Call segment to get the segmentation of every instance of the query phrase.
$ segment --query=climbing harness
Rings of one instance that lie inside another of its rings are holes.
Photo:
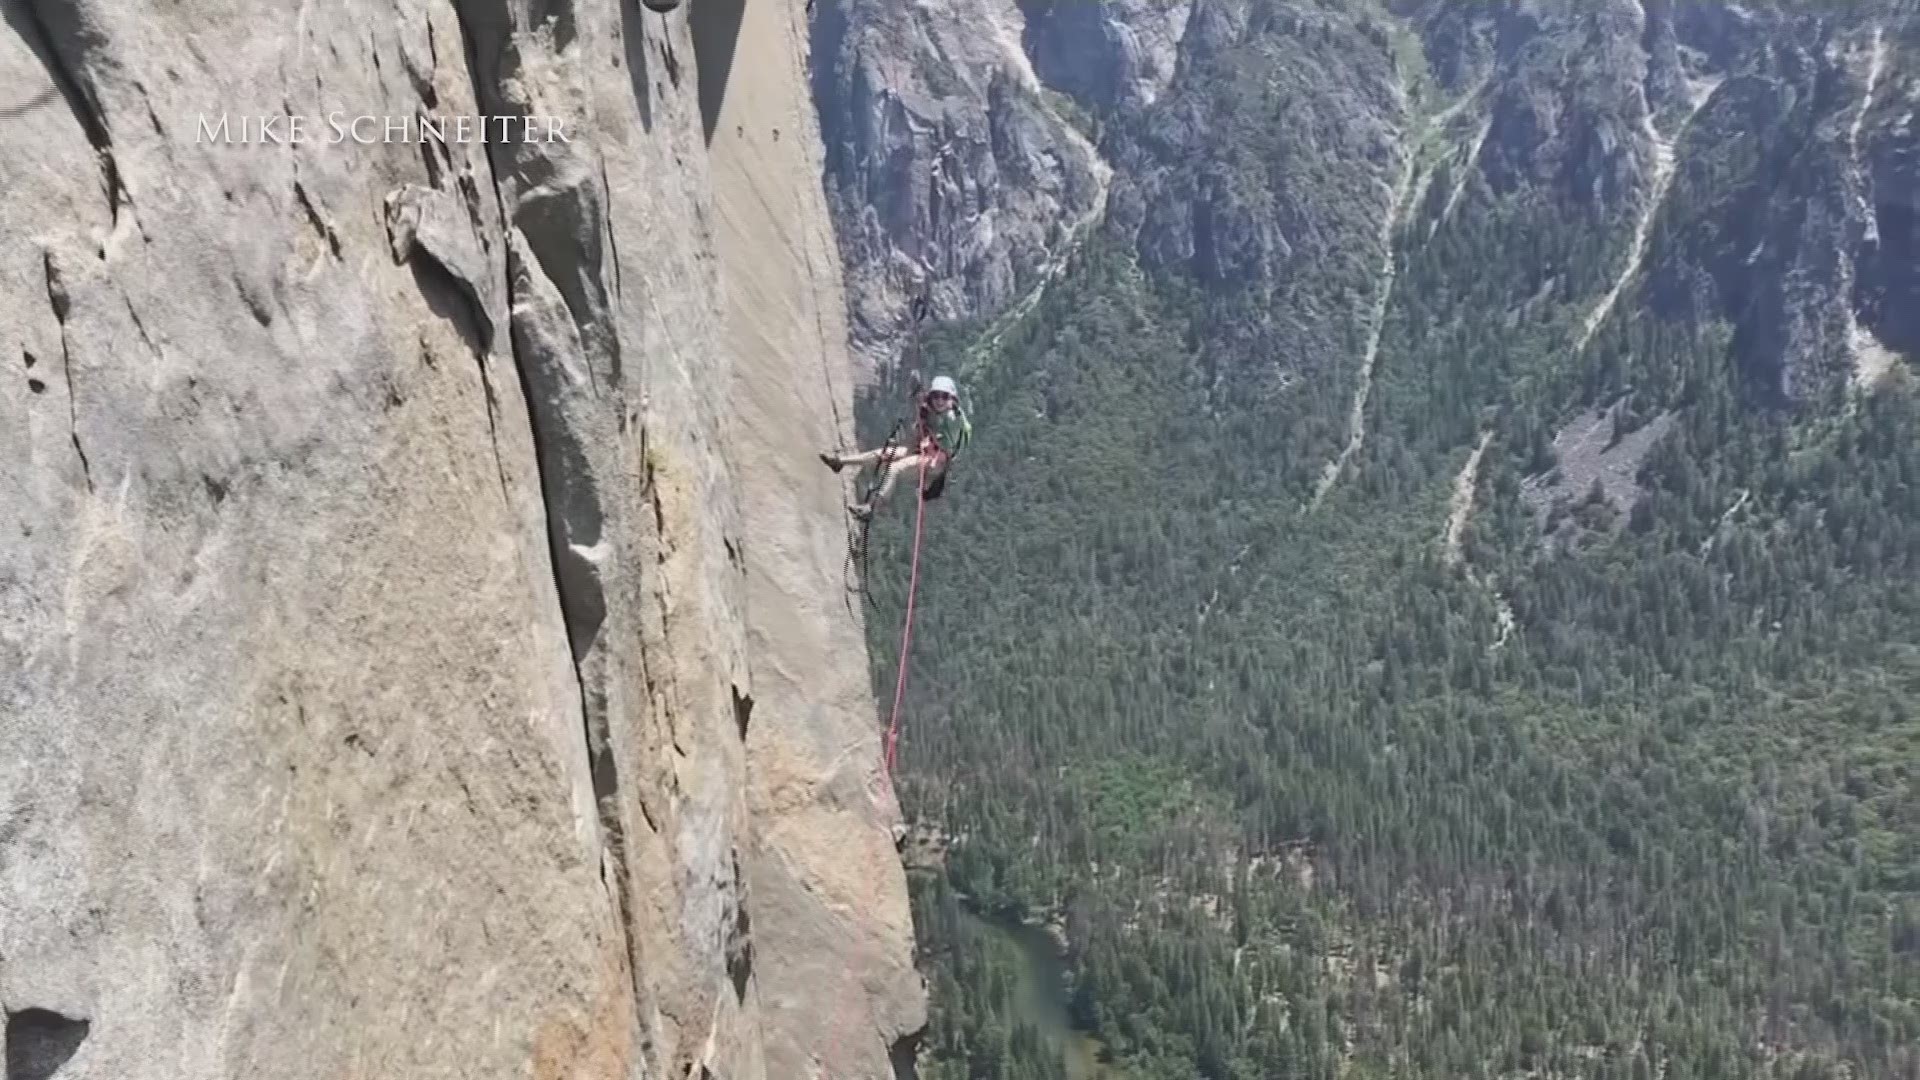
[[[904,416],[895,421],[880,449],[878,466],[864,487],[857,487],[858,503],[870,506],[891,469],[897,450],[903,454],[908,444],[920,449],[927,436],[917,419]],[[866,582],[870,580],[869,540],[872,520],[869,516],[848,529],[848,553],[843,575],[848,593],[867,595]],[[930,315],[930,305],[924,285],[910,303],[910,338],[911,370],[918,370],[921,359],[920,328]],[[934,481],[929,497],[938,498],[944,489],[945,476],[942,472]],[[901,439],[911,421],[915,427],[913,443],[909,444]],[[925,484],[925,470],[923,466],[921,484]]]

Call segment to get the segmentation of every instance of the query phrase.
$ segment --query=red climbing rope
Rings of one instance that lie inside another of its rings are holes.
[[[908,669],[923,531],[926,490],[924,473],[927,466],[923,461],[916,479],[917,500],[909,585],[899,657],[895,696],[888,728],[885,761],[887,771],[890,777],[895,764],[902,709]]]

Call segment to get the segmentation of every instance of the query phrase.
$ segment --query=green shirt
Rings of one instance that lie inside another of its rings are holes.
[[[967,445],[971,437],[971,424],[963,409],[956,403],[952,409],[944,413],[936,412],[930,407],[922,407],[923,427],[934,440],[940,449],[952,456]]]

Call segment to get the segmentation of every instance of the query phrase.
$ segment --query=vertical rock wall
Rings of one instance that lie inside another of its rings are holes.
[[[885,1077],[888,1044],[918,1026],[921,1007],[857,622],[839,603],[837,487],[795,455],[828,436],[849,395],[839,279],[820,195],[798,4],[706,3],[670,16],[569,0],[109,3],[99,0],[0,0],[0,665],[0,990],[11,1060],[64,1080],[98,1077]],[[552,117],[569,141],[422,141],[403,124],[424,113]],[[382,118],[369,143],[334,142],[328,114]],[[246,117],[279,116],[279,144],[244,144]]]
[[[747,0],[709,0],[695,10],[696,25],[727,20],[729,1],[741,16],[735,72],[717,109],[711,154],[720,258],[724,268],[725,351],[734,358],[726,431],[743,523],[735,555],[744,575],[746,643],[752,666],[751,699],[736,704],[751,772],[749,807],[757,838],[743,864],[753,900],[753,944],[769,1077],[891,1076],[887,1051],[901,1047],[924,1025],[924,993],[911,956],[912,932],[893,835],[874,824],[899,821],[891,786],[873,766],[880,760],[858,599],[846,593],[846,533],[841,491],[815,458],[821,448],[852,444],[851,394],[855,379],[832,226],[820,185],[822,154],[813,104],[798,85],[806,48],[802,10]]]

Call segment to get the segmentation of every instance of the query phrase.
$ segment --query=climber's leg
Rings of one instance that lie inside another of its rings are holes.
[[[911,448],[897,445],[886,445],[873,449],[842,456],[842,463],[864,465],[898,460],[912,453]]]
[[[871,515],[874,509],[887,500],[900,476],[910,471],[917,476],[925,460],[921,455],[906,452],[905,448],[894,447],[885,449],[892,451],[885,456],[890,463],[883,470],[882,484],[869,503],[851,505],[849,509],[855,516],[864,518]]]
[[[894,460],[910,453],[910,448],[894,445],[887,445],[870,450],[842,453],[830,451],[822,452],[819,456],[823,463],[836,472],[849,465],[863,466],[880,462]]]
[[[919,455],[905,452],[904,448],[893,448],[901,453],[890,458],[892,464],[884,470],[884,479],[874,499],[876,504],[885,502],[890,495],[898,479],[903,473],[911,471],[917,476],[926,459]]]

